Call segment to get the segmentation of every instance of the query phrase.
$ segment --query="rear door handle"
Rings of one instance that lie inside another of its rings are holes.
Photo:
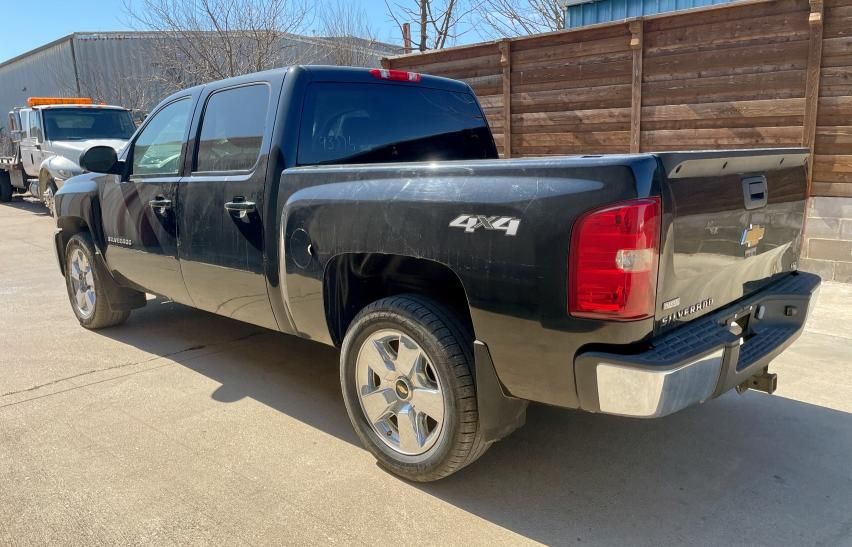
[[[256,203],[254,202],[246,201],[240,198],[234,198],[234,201],[229,201],[224,204],[225,210],[229,212],[230,214],[235,215],[242,219],[246,218],[248,214],[256,211]]]
[[[159,196],[149,202],[149,206],[157,213],[161,215],[165,215],[166,211],[172,208],[172,201],[161,196]]]

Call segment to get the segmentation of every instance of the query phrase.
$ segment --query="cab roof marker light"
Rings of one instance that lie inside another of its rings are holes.
[[[421,74],[413,72],[389,69],[372,69],[369,71],[375,78],[394,81],[419,82],[421,81]]]
[[[51,105],[92,105],[94,101],[90,98],[82,97],[71,97],[67,98],[61,97],[31,97],[27,99],[27,105],[31,107]]]

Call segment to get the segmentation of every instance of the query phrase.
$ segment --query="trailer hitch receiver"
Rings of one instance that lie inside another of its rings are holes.
[[[769,373],[768,368],[763,370],[760,374],[755,375],[736,387],[737,392],[741,394],[750,389],[764,392],[772,395],[777,388],[777,374],[773,373]]]

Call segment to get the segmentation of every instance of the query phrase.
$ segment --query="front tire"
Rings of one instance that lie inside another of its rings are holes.
[[[58,192],[55,182],[52,180],[48,180],[44,191],[42,195],[42,201],[45,207],[48,209],[50,216],[56,217],[55,204],[55,197],[57,190]]]
[[[70,240],[66,247],[65,259],[66,269],[65,274],[66,286],[70,302],[75,315],[82,326],[88,329],[98,329],[117,325],[127,321],[131,311],[114,311],[110,305],[107,285],[114,282],[106,270],[97,259],[92,241],[88,234],[76,234]]]
[[[489,445],[482,440],[473,375],[472,339],[451,312],[433,300],[416,295],[402,295],[381,299],[368,306],[355,317],[345,337],[341,355],[341,384],[348,415],[361,441],[386,469],[406,479],[421,482],[433,481],[448,476],[474,461],[483,454]]]

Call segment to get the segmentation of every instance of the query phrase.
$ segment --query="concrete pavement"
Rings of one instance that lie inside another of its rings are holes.
[[[527,426],[493,447],[479,462],[447,480],[427,485],[408,484],[382,471],[356,441],[339,394],[336,350],[159,300],[134,313],[125,326],[93,333],[80,328],[72,314],[52,250],[53,222],[37,204],[19,200],[0,209],[0,544],[374,544],[378,543],[666,545],[683,544],[852,545],[852,285],[826,284],[806,333],[771,369],[779,374],[779,391],[772,397],[758,393],[732,394],[659,421],[637,421],[536,406],[530,409]]]

